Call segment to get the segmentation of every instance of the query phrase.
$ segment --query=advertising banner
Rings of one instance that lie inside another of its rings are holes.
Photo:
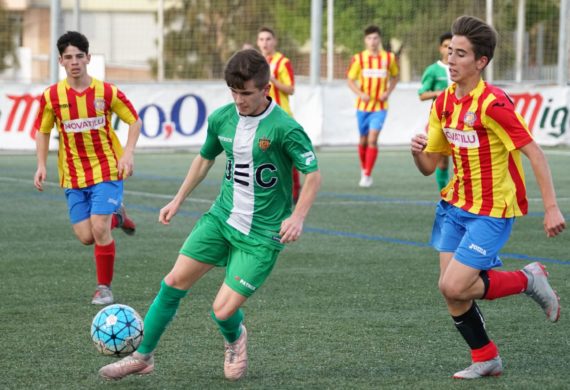
[[[143,126],[138,146],[142,148],[199,147],[205,140],[208,116],[217,108],[232,101],[231,95],[226,84],[219,82],[182,82],[178,84],[127,84],[118,86],[133,103],[143,122]],[[292,99],[292,107],[295,119],[302,125],[316,146],[333,146],[356,145],[358,141],[358,134],[353,94],[344,83],[339,82],[315,87],[299,84]],[[537,142],[542,145],[570,145],[570,88],[554,87],[520,87],[508,91],[513,99],[516,109],[526,120]],[[39,108],[39,100],[45,87],[33,84],[5,84],[0,95],[0,150],[35,150],[35,133],[34,124]],[[407,145],[414,134],[425,130],[431,102],[419,102],[416,87],[410,85],[399,85],[390,98],[387,119],[379,139],[382,145]],[[126,142],[127,126],[115,117],[112,122],[121,141]],[[53,130],[50,150],[57,150],[57,132]]]

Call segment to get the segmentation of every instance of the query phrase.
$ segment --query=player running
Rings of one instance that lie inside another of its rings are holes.
[[[321,180],[316,158],[311,142],[299,124],[268,97],[270,69],[264,57],[255,50],[244,50],[235,54],[229,61],[225,70],[225,79],[235,102],[213,112],[208,120],[207,138],[199,154],[192,163],[185,179],[174,199],[161,209],[158,221],[167,225],[178,211],[183,202],[206,176],[216,157],[223,152],[227,161],[220,194],[208,212],[201,217],[183,245],[173,268],[162,281],[161,288],[145,317],[143,341],[136,352],[120,361],[101,368],[99,373],[105,379],[119,379],[131,374],[148,374],[154,370],[153,353],[161,336],[174,316],[181,300],[198,280],[214,267],[226,267],[226,275],[214,301],[211,316],[225,339],[224,375],[228,380],[238,380],[244,376],[248,367],[247,346],[247,331],[243,323],[244,315],[240,307],[261,287],[275,265],[279,253],[286,243],[296,241],[301,234],[304,220],[316,196]],[[307,176],[297,205],[291,215],[291,174],[293,165]]]
[[[379,27],[375,26],[369,26],[364,31],[364,41],[366,50],[354,55],[347,72],[347,80],[349,88],[358,96],[356,103],[358,127],[360,135],[358,149],[361,168],[361,177],[359,187],[369,187],[373,185],[372,173],[378,154],[378,140],[379,134],[382,129],[386,118],[388,106],[388,98],[396,86],[398,79],[399,68],[394,53],[389,52],[382,49],[381,34]]]
[[[40,108],[35,124],[37,151],[37,170],[34,177],[34,185],[41,192],[47,175],[46,165],[51,131],[55,124],[59,134],[58,166],[60,185],[64,188],[70,217],[74,232],[81,243],[94,246],[94,253],[98,285],[91,304],[103,305],[113,303],[111,284],[113,278],[115,255],[115,243],[111,233],[112,228],[120,227],[129,235],[135,234],[135,223],[127,217],[123,205],[123,180],[132,175],[134,163],[133,154],[142,124],[130,101],[116,86],[93,78],[87,72],[87,66],[90,62],[89,43],[86,37],[78,32],[71,31],[62,35],[57,42],[60,65],[64,67],[67,78],[47,88],[41,97]],[[111,117],[113,113],[129,125],[127,144],[123,150],[112,126]]]
[[[549,284],[545,267],[537,262],[529,264],[521,270],[509,272],[492,270],[502,264],[497,254],[509,238],[515,218],[526,214],[528,210],[521,151],[529,160],[541,192],[544,208],[544,228],[548,237],[554,237],[566,229],[564,218],[558,206],[549,167],[543,152],[533,139],[522,117],[515,112],[513,103],[506,93],[482,80],[481,73],[493,57],[497,36],[493,28],[477,18],[464,15],[455,21],[452,27],[453,36],[449,48],[449,69],[453,84],[438,96],[431,110],[428,135],[421,134],[412,138],[411,151],[418,169],[425,175],[432,174],[441,155],[451,155],[456,173],[449,184],[442,192],[442,199],[437,207],[431,243],[439,253],[440,263],[439,287],[456,327],[471,349],[472,365],[454,374],[454,378],[469,379],[500,375],[503,369],[497,346],[487,335],[484,319],[475,299],[491,300],[524,292],[538,303],[550,321],[558,321],[560,312],[559,298]]]

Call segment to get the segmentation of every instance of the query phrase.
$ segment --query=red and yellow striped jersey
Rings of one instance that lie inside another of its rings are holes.
[[[59,82],[47,88],[42,95],[40,102],[40,109],[35,124],[36,129],[43,133],[50,134],[55,122],[59,135],[58,168],[60,181],[60,185],[65,188],[82,188],[106,181],[120,180],[118,173],[117,164],[124,151],[112,126],[111,117],[113,112],[117,114],[121,120],[130,125],[138,120],[138,114],[124,94],[113,85],[93,78],[90,86],[85,91],[78,93],[70,87],[66,79]]]
[[[290,60],[281,53],[276,51],[273,56],[266,57],[268,63],[269,63],[272,76],[281,83],[290,86],[294,85],[294,72]],[[268,95],[284,110],[292,117],[292,113],[289,102],[289,95],[286,94],[271,83],[271,88]]]
[[[456,84],[453,84],[435,100],[430,115],[427,152],[437,152],[452,156],[454,167],[454,176],[448,185],[441,192],[442,198],[448,202],[473,214],[502,218],[520,216],[528,213],[528,204],[520,148],[534,141],[522,117],[515,112],[513,102],[504,91],[481,80],[470,94],[458,100],[455,95]]]
[[[379,100],[380,96],[388,89],[388,82],[390,77],[396,77],[400,71],[394,53],[383,50],[380,50],[379,54],[374,56],[367,50],[363,51],[354,55],[347,71],[347,77],[354,81],[358,81],[360,89],[370,97],[369,101],[365,102],[359,97],[356,103],[356,110],[370,112],[384,110],[388,108],[388,102]]]

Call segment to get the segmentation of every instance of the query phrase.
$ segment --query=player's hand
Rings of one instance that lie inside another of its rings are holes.
[[[302,232],[304,219],[293,215],[288,218],[283,220],[279,234],[281,238],[280,242],[284,244],[295,241],[299,238]]]
[[[119,160],[118,165],[118,170],[119,178],[122,178],[124,180],[133,175],[134,171],[134,158],[132,152],[126,150],[123,155]]]
[[[363,92],[362,91],[359,95],[360,98],[363,102],[368,103],[370,100],[370,96]]]
[[[554,237],[562,232],[566,227],[566,223],[563,215],[557,205],[549,208],[545,211],[543,224],[547,237]]]
[[[411,151],[413,155],[416,155],[422,152],[426,148],[427,144],[427,135],[423,134],[417,134],[412,138],[411,143]]]
[[[179,202],[178,202],[174,199],[166,205],[160,210],[159,215],[159,222],[165,225],[168,225],[173,217],[175,216],[180,206]]]
[[[45,167],[38,167],[38,168],[34,176],[34,185],[39,191],[43,191],[43,183],[45,180],[47,176],[46,169]]]
[[[388,92],[384,92],[381,96],[380,94],[379,100],[383,102],[388,100],[389,94]]]

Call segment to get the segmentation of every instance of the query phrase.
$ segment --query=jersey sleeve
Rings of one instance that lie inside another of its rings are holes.
[[[420,89],[418,90],[418,94],[420,95],[426,92],[434,90],[433,85],[434,87],[434,81],[433,72],[431,72],[431,66],[429,66],[424,72],[422,76]]]
[[[440,114],[443,109],[443,102],[442,95],[433,102],[428,125],[428,143],[425,149],[425,153],[440,153],[444,155],[451,155],[451,146],[445,136],[441,122]]]
[[[47,91],[42,94],[40,101],[40,106],[37,117],[35,122],[34,127],[37,131],[48,134],[50,133],[54,126],[55,120],[55,114],[51,106],[51,104],[46,98]]]
[[[113,85],[113,96],[111,104],[111,110],[118,115],[121,120],[130,125],[137,121],[138,115],[132,104],[122,91],[117,88]]]
[[[214,160],[223,150],[223,148],[215,130],[216,128],[215,120],[211,115],[208,119],[208,123],[207,134],[206,139],[200,150],[200,155],[204,158],[208,160]]]
[[[284,147],[287,153],[291,158],[296,169],[305,174],[317,171],[318,169],[318,162],[311,142],[305,132],[300,128],[294,128],[286,134],[284,141]]]
[[[522,116],[514,110],[514,106],[511,100],[505,96],[503,96],[492,102],[488,106],[483,117],[483,124],[495,133],[509,151],[521,148],[534,140]]]
[[[361,72],[361,68],[359,59],[358,58],[359,54],[355,54],[357,55],[354,55],[349,66],[347,70],[347,78],[351,80],[359,80]]]

